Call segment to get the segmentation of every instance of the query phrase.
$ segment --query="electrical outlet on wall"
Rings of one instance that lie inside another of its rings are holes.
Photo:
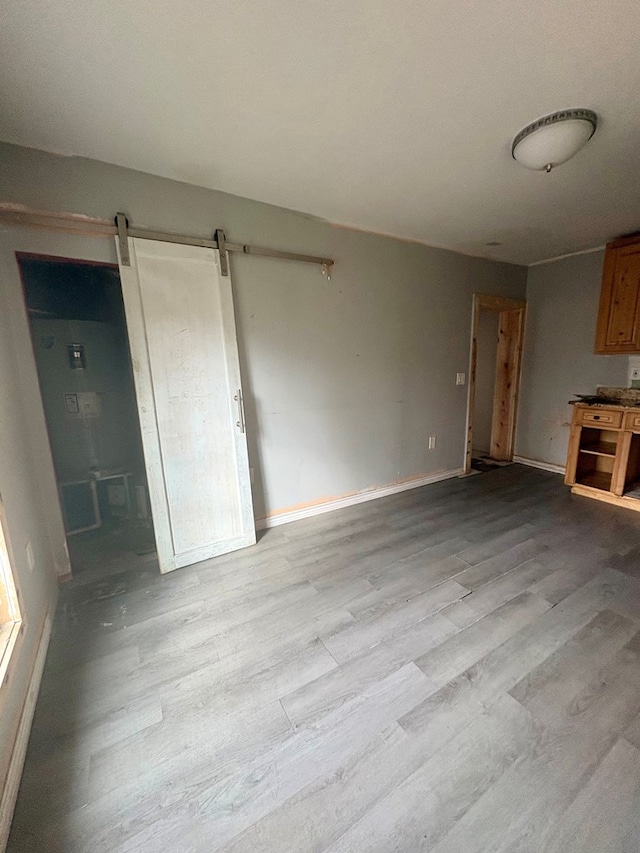
[[[428,449],[433,451],[436,447],[436,437],[437,436],[433,435],[428,437]]]
[[[631,356],[628,360],[628,387],[633,388],[640,389],[640,357],[636,356]]]
[[[456,385],[464,385],[466,380],[466,376],[464,372],[458,372],[456,375]]]

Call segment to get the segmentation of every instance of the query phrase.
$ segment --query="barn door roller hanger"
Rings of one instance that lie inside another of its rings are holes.
[[[224,230],[217,229],[212,240],[155,231],[131,227],[124,213],[118,212],[115,218],[115,229],[117,233],[120,252],[120,258],[123,266],[130,266],[128,237],[162,241],[217,249],[220,253],[221,273],[224,277],[229,275],[227,256],[226,252],[237,252],[245,254],[289,260],[320,265],[325,276],[330,279],[331,269],[334,263],[333,259],[294,253],[244,244],[227,242]]]

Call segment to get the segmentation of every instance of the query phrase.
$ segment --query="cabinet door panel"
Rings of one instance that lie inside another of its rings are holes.
[[[631,353],[640,351],[640,245],[634,245],[608,249],[605,260],[595,351],[602,354],[613,353]]]
[[[621,345],[638,346],[638,314],[640,290],[640,252],[623,254],[623,250],[619,250],[612,292],[611,306],[607,331],[607,343],[616,346]]]

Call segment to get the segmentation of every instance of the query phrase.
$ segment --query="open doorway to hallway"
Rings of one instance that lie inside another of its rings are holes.
[[[526,303],[524,301],[475,293],[473,301],[466,451],[465,456],[465,473],[483,472],[510,463],[512,459],[518,398]]]
[[[476,344],[477,348],[474,405],[474,417],[471,468],[481,472],[497,467],[499,463],[491,457],[491,439],[495,392],[495,386],[499,325],[499,314],[482,308],[478,314],[476,333]]]
[[[119,274],[117,266],[69,259],[17,254],[22,279],[41,394],[74,578],[80,575],[86,580],[110,576],[136,565],[142,570],[157,572],[153,530]]]

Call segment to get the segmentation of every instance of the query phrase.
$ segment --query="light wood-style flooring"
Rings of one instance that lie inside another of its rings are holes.
[[[640,849],[640,515],[571,495],[559,476],[515,465],[465,479],[456,479],[271,530],[252,549],[160,577],[151,558],[128,556],[101,578],[99,570],[81,573],[62,592],[9,845],[9,853],[213,853],[415,853],[637,853]]]

